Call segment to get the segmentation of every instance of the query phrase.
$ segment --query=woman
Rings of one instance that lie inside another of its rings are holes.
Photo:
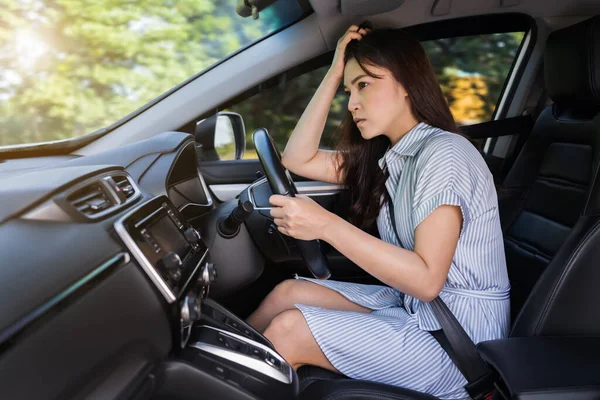
[[[280,232],[303,240],[320,239],[329,243],[353,262],[388,286],[367,285],[302,278],[282,282],[263,301],[247,321],[264,334],[294,368],[307,364],[315,365],[355,378],[395,385],[450,399],[466,397],[464,378],[430,332],[441,329],[428,303],[440,295],[474,342],[505,337],[509,326],[509,290],[495,188],[491,174],[476,148],[460,135],[427,57],[419,42],[399,30],[366,30],[352,25],[339,41],[331,67],[298,123],[284,151],[282,163],[293,172],[311,179],[347,185],[351,196],[350,223],[327,211],[306,196],[291,198],[273,195],[270,200],[275,207],[271,212]],[[331,102],[342,79],[349,97],[347,117],[342,124],[339,150],[332,152],[317,150]],[[381,240],[360,230],[376,222]]]

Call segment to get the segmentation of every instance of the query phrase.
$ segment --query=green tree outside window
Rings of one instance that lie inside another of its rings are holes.
[[[241,48],[301,16],[302,12],[296,0],[281,0],[262,12],[258,20],[238,16],[235,11],[236,0],[138,0],[0,0],[2,19],[0,26],[0,146],[66,139],[90,133],[113,123],[180,83]]]

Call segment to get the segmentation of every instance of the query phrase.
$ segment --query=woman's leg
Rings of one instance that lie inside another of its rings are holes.
[[[271,321],[279,314],[287,310],[291,310],[295,309],[295,304],[301,304],[321,307],[330,309],[371,313],[370,309],[361,306],[350,301],[336,291],[309,281],[293,279],[289,279],[282,282],[273,289],[261,303],[257,309],[248,317],[247,322],[257,330],[263,333]]]
[[[272,343],[279,354],[296,370],[301,366],[307,364],[321,367],[337,373],[340,373],[328,360],[315,340],[303,315],[298,309],[291,309],[283,312],[277,315],[271,322],[264,333],[265,337]]]

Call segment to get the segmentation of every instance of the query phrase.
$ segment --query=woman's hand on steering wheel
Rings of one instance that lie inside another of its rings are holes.
[[[291,237],[302,240],[309,240],[322,239],[324,230],[334,219],[335,215],[326,210],[308,196],[297,194],[296,197],[291,197],[279,195],[274,195],[269,198],[270,205],[276,206],[270,212],[279,231],[284,234]]]
[[[275,202],[281,201],[282,208],[286,207],[285,199],[292,200],[297,194],[297,190],[292,179],[282,164],[280,155],[266,129],[260,128],[253,133],[253,140],[257,154],[262,165],[268,182],[274,194],[285,195],[275,197]],[[296,237],[293,239],[297,248],[309,269],[314,276],[319,279],[328,279],[331,275],[326,258],[322,252],[319,241],[314,239],[306,240]],[[312,212],[304,213],[302,215],[312,215],[312,218],[332,218],[333,214],[329,213],[317,205],[311,207]],[[299,232],[296,223],[289,233],[294,235],[312,237],[316,236],[314,230],[310,229]],[[311,204],[312,201],[304,201],[301,203],[287,203],[287,205],[292,204],[296,204],[293,209],[297,211],[303,207],[297,206],[300,204],[304,205]],[[281,217],[285,218],[285,210]],[[278,198],[283,196],[283,200]]]

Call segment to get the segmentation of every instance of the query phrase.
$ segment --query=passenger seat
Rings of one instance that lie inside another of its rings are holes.
[[[533,287],[561,247],[579,219],[588,198],[600,157],[600,65],[600,20],[598,16],[553,33],[549,36],[545,53],[544,68],[546,90],[553,103],[540,114],[527,141],[502,185],[499,202],[505,233],[505,249],[511,287],[511,312],[514,320]]]

